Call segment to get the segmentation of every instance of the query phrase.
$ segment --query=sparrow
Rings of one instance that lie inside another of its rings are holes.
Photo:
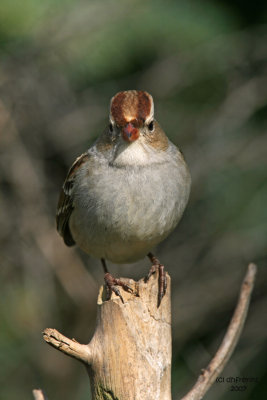
[[[131,291],[131,288],[120,280],[113,277],[107,269],[106,260],[116,263],[132,263],[148,255],[152,265],[145,279],[147,281],[155,271],[159,269],[159,288],[157,305],[159,306],[166,291],[166,275],[164,267],[152,253],[151,249],[165,239],[176,226],[181,218],[189,198],[191,182],[190,174],[182,153],[168,138],[154,117],[154,105],[152,96],[145,91],[128,90],[119,92],[110,100],[109,125],[90,148],[75,160],[68,173],[60,193],[56,215],[57,229],[67,246],[77,245],[86,253],[101,260],[105,275],[105,280],[110,296],[113,291],[123,300],[118,287],[121,286],[124,290]]]

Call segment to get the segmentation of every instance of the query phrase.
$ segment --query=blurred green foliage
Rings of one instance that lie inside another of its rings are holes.
[[[261,399],[266,395],[266,353],[267,299],[266,295],[267,177],[267,45],[266,4],[262,1],[257,3],[221,1],[118,1],[26,0],[22,2],[2,0],[0,4],[0,233],[1,264],[0,343],[0,400],[30,399],[32,388],[41,386],[48,394],[50,399],[88,399],[88,379],[81,366],[50,348],[42,341],[41,332],[45,327],[54,327],[82,342],[88,341],[94,330],[97,289],[103,278],[99,262],[83,254],[79,250],[66,248],[55,231],[54,216],[59,189],[71,163],[100,133],[107,122],[109,100],[119,89],[145,89],[153,95],[158,119],[172,141],[182,148],[192,173],[193,183],[190,202],[182,221],[174,233],[158,247],[157,255],[166,265],[173,279],[173,398],[179,398],[192,386],[201,368],[205,367],[216,350],[231,316],[247,262],[254,261],[259,265],[258,279],[245,329],[237,349],[223,376],[259,377],[259,384],[249,384],[245,393],[230,392],[228,385],[214,385],[206,399]],[[147,272],[148,266],[145,260],[130,266],[111,266],[112,273],[137,279]]]

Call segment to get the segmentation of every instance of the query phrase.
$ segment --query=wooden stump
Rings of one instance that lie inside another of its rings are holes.
[[[92,339],[88,345],[82,345],[65,337],[53,329],[46,329],[43,336],[47,342],[65,353],[83,362],[86,366],[90,379],[93,400],[171,400],[171,314],[170,291],[170,278],[167,274],[167,291],[159,307],[157,307],[158,287],[158,273],[155,273],[146,284],[142,278],[139,282],[122,278],[123,281],[133,288],[134,294],[120,290],[124,300],[124,305],[119,298],[113,294],[110,300],[105,301],[105,290],[101,287],[98,298],[98,312],[96,329]]]
[[[123,292],[124,303],[117,297],[113,295],[110,300],[106,301],[102,286],[100,290],[98,301],[98,316],[96,329],[93,337],[88,345],[79,344],[75,339],[69,339],[54,329],[47,329],[43,332],[45,341],[64,353],[77,359],[84,363],[88,371],[91,383],[92,395],[94,400],[171,400],[171,343],[170,278],[167,274],[167,291],[159,308],[157,308],[158,294],[158,273],[155,273],[146,284],[143,279],[138,282],[124,278],[125,283],[132,287],[134,294]],[[202,369],[201,373],[192,389],[181,400],[201,400],[223,369],[233,352],[242,331],[245,321],[256,276],[257,268],[255,264],[250,263],[242,284],[237,305],[224,338],[217,352],[206,368]],[[39,390],[34,390],[34,399],[45,399],[43,392]]]

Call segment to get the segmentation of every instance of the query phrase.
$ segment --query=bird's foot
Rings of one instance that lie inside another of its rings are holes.
[[[111,297],[113,291],[117,296],[119,296],[122,302],[123,304],[124,302],[124,301],[119,289],[117,286],[121,286],[125,291],[133,293],[134,292],[132,288],[128,285],[123,282],[122,280],[114,278],[109,272],[106,272],[104,278],[106,285],[108,293],[108,298],[107,296],[108,301]]]
[[[150,278],[157,270],[159,271],[158,286],[158,300],[157,307],[159,307],[161,303],[161,301],[164,296],[166,292],[167,286],[167,282],[166,273],[164,269],[164,265],[162,265],[156,257],[151,253],[149,253],[148,256],[150,260],[152,263],[152,265],[146,277],[145,278],[145,282],[147,282]]]

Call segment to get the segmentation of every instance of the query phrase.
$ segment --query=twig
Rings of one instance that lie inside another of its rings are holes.
[[[53,347],[70,356],[87,364],[90,364],[91,359],[91,355],[89,346],[78,343],[75,339],[70,339],[66,337],[59,332],[55,329],[48,328],[44,330],[43,335],[44,340]]]
[[[242,284],[238,302],[234,313],[222,343],[214,357],[209,364],[206,369],[204,369],[193,388],[180,400],[201,400],[225,366],[233,352],[242,331],[246,317],[250,300],[250,297],[253,289],[257,268],[254,263],[249,264],[247,272]]]
[[[44,394],[42,390],[40,389],[35,389],[31,392],[33,392],[34,400],[47,400],[47,399]]]

